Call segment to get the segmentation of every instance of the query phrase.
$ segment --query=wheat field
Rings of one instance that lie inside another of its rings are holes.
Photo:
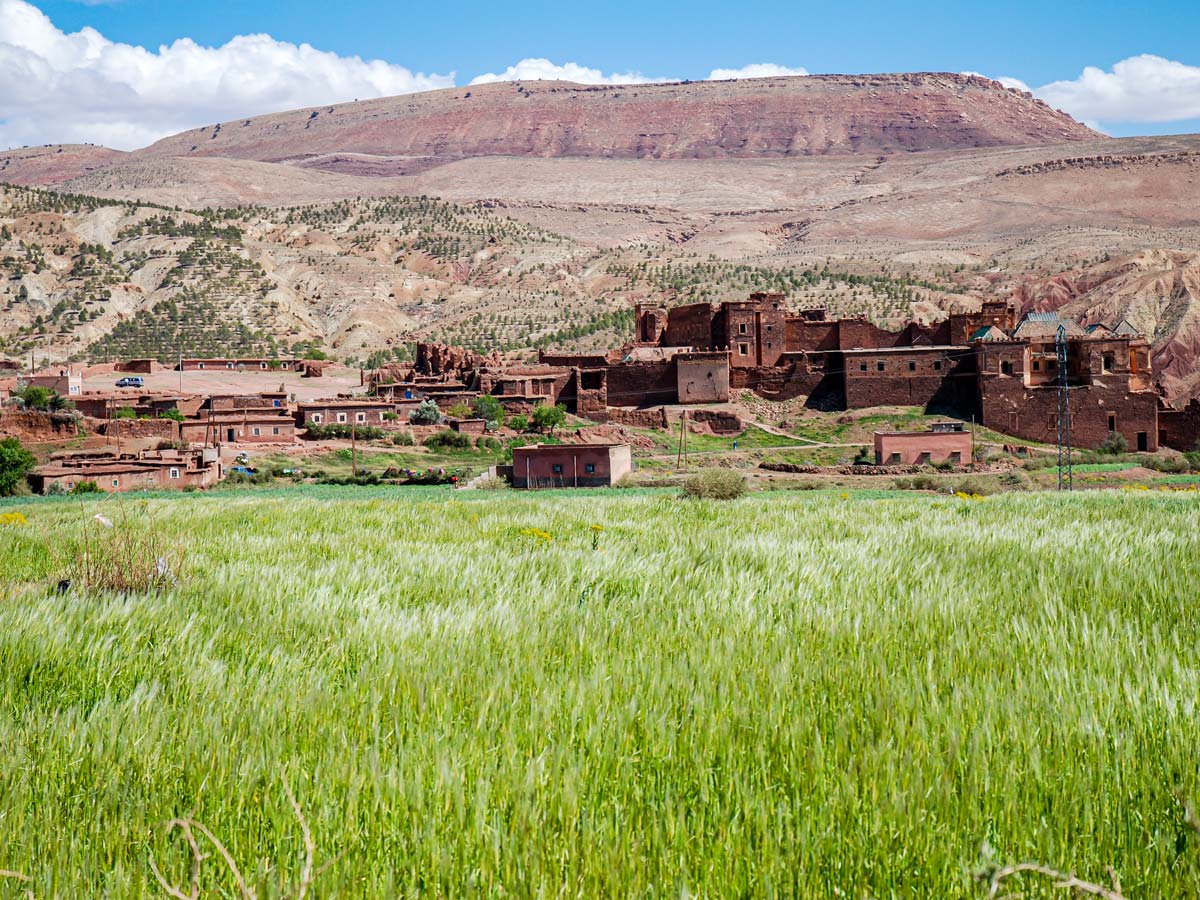
[[[971,878],[985,843],[1002,862],[1037,861],[1107,885],[1110,865],[1129,897],[1195,896],[1200,854],[1185,808],[1199,793],[1200,506],[1194,493],[1012,494],[980,500],[909,495],[757,494],[732,502],[686,501],[669,492],[540,493],[309,489],[271,493],[7,503],[0,510],[0,841],[0,897],[167,897],[154,872],[189,896],[192,862],[184,832],[165,825],[184,818],[204,855],[194,887],[202,897],[972,897],[988,893]],[[175,552],[165,588],[125,595],[56,586],[86,545],[96,554],[134,539]],[[1024,897],[1066,896],[1043,879],[1023,878]]]

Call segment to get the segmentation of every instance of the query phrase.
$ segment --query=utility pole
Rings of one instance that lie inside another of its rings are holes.
[[[1058,373],[1058,416],[1056,442],[1058,469],[1058,490],[1073,491],[1072,445],[1069,398],[1068,373],[1068,348],[1065,324],[1060,323],[1056,333],[1056,350]]]
[[[358,472],[357,465],[356,442],[356,424],[351,422],[352,446],[352,476],[357,478]]]

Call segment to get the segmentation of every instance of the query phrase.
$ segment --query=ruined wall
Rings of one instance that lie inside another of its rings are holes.
[[[731,386],[738,390],[750,390],[765,399],[780,401],[789,400],[804,396],[811,399],[825,397],[833,406],[840,407],[843,402],[841,375],[827,375],[823,365],[816,365],[804,354],[797,359],[789,353],[788,362],[781,367],[759,368],[741,368],[730,371]]]
[[[78,419],[69,413],[55,413],[32,411],[5,410],[0,410],[0,437],[16,437],[24,441],[50,441],[59,440],[76,435],[78,431]]]
[[[669,422],[665,408],[645,409],[637,409],[617,407],[610,407],[607,411],[607,421],[633,427],[669,429]]]
[[[625,364],[611,367],[607,373],[607,394],[609,406],[650,406],[678,402],[676,368],[674,359],[660,361]]]
[[[1158,411],[1159,445],[1183,452],[1191,451],[1200,448],[1200,401],[1192,398],[1184,409],[1180,410],[1165,408]]]
[[[707,350],[718,349],[713,345],[714,321],[718,310],[706,302],[675,307],[669,311],[667,325],[662,341],[663,346],[690,346],[698,350]]]
[[[169,419],[112,419],[105,422],[100,428],[100,432],[108,437],[126,439],[138,439],[155,438],[167,440],[179,440],[181,432],[179,423]]]
[[[1123,436],[1131,450],[1142,448],[1151,452],[1158,449],[1158,397],[1150,392],[1128,392],[1123,386],[1107,387],[1095,385],[1069,389],[1072,437],[1075,447],[1097,448],[1109,434],[1109,415],[1115,416],[1115,430]],[[1054,443],[1056,439],[1058,415],[1058,396],[1055,387],[1026,388],[1019,378],[984,375],[981,380],[981,410],[983,425],[1001,432],[1044,443]]]
[[[835,321],[813,321],[798,317],[788,317],[785,321],[786,349],[790,352],[835,350],[839,348],[839,323]]]
[[[745,423],[735,414],[724,410],[696,409],[687,411],[688,421],[705,427],[714,434],[733,435],[739,434],[745,430]]]

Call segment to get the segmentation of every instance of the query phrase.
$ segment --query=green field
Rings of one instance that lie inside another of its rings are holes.
[[[1179,797],[1200,800],[1200,506],[1194,493],[1007,494],[978,501],[903,494],[759,493],[727,504],[680,500],[674,491],[453,492],[443,489],[290,489],[143,499],[8,501],[0,510],[0,866],[32,880],[0,879],[0,897],[163,897],[150,863],[187,893],[188,846],[163,823],[190,816],[220,841],[258,898],[285,896],[304,868],[303,831],[284,790],[291,786],[315,847],[309,897],[973,897],[987,893],[970,878],[986,841],[1003,861],[1037,861],[1100,882],[1111,864],[1129,897],[1194,897],[1200,884],[1200,851]],[[126,596],[54,588],[87,539],[96,555],[145,538],[187,553],[178,587]],[[213,844],[199,833],[202,896],[245,897]],[[1005,885],[1027,897],[1070,896],[1045,881]]]

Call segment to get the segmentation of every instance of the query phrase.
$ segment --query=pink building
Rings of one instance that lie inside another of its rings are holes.
[[[632,470],[631,447],[623,444],[584,444],[540,445],[513,448],[512,483],[514,488],[600,487],[612,485]]]
[[[972,462],[973,434],[963,429],[962,423],[934,423],[930,431],[916,432],[874,432],[875,460],[877,465],[917,465],[948,462],[953,465],[964,465]]]

